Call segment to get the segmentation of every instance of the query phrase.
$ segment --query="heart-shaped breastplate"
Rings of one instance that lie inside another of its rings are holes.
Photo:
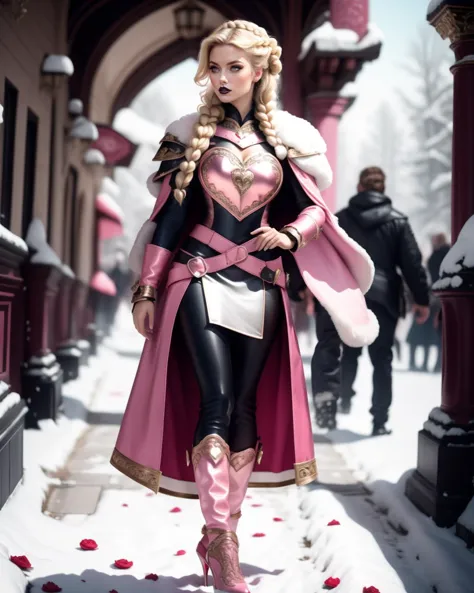
[[[283,174],[282,168],[277,158],[266,151],[261,151],[243,159],[231,149],[220,146],[208,150],[201,159],[199,167],[199,178],[204,189],[208,195],[222,206],[237,219],[241,220],[270,202],[278,192],[282,184]]]

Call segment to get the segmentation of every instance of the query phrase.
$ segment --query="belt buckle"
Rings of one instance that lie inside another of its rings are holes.
[[[275,285],[281,272],[280,268],[273,270],[267,266],[266,266],[261,270],[260,277],[261,279],[266,282]]]
[[[200,256],[196,256],[188,260],[186,264],[189,271],[192,276],[196,278],[201,278],[207,273],[208,269],[207,265],[204,259]],[[201,265],[202,270],[194,268],[193,264]]]

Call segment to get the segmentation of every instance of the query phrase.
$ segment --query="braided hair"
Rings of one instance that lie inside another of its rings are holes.
[[[277,87],[282,66],[280,58],[282,50],[275,39],[269,36],[265,29],[247,21],[242,20],[226,21],[201,42],[198,68],[194,81],[199,84],[206,85],[208,80],[209,56],[212,48],[218,45],[230,44],[244,50],[249,56],[255,69],[262,68],[262,75],[259,81],[255,83],[254,92],[255,116],[268,143],[273,147],[278,158],[282,160],[287,156],[287,149],[278,136],[273,121],[274,111],[276,107]],[[202,103],[198,106],[199,119],[195,126],[193,136],[185,153],[185,159],[181,164],[175,183],[174,197],[180,204],[184,200],[187,188],[191,182],[198,162],[202,155],[208,148],[212,137],[215,133],[218,123],[224,119],[224,109],[212,86],[208,86],[201,95]]]

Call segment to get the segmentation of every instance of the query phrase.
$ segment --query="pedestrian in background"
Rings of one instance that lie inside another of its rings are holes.
[[[368,348],[373,368],[373,394],[370,412],[373,417],[373,435],[382,435],[391,432],[385,427],[392,398],[392,364],[395,330],[399,318],[405,314],[405,303],[402,278],[396,270],[400,270],[414,300],[412,309],[419,324],[425,323],[429,315],[429,292],[427,275],[422,263],[422,256],[406,215],[394,209],[390,198],[385,195],[385,173],[378,167],[368,167],[361,172],[356,195],[350,199],[348,207],[337,213],[340,226],[367,251],[374,262],[375,272],[374,282],[365,296],[367,304],[376,316],[380,326],[379,336]],[[353,387],[357,372],[359,357],[363,348],[352,348],[342,344],[327,312],[317,302],[316,307],[316,330],[318,341],[312,360],[312,389],[318,426],[331,429],[336,427],[337,400],[340,396],[341,411],[349,413],[351,405],[351,399],[355,393]]]

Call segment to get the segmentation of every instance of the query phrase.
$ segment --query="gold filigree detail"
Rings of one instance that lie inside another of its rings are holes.
[[[313,481],[317,478],[317,469],[316,460],[313,458],[312,460],[304,462],[296,463],[294,464],[295,472],[295,480],[297,486],[302,486],[308,484]]]
[[[112,454],[110,462],[112,466],[125,475],[140,484],[150,489],[156,494],[158,493],[161,474],[161,471],[142,465],[132,460],[121,453],[115,448]]]
[[[304,152],[306,153],[301,152],[294,148],[289,148],[288,151],[288,157],[291,158],[299,158],[313,156],[319,155],[322,153],[316,151],[310,152]]]
[[[155,155],[152,160],[155,161],[160,161],[173,160],[184,156],[185,151],[186,147],[175,135],[168,133],[160,140],[160,147]],[[172,143],[171,147],[168,143]]]
[[[230,463],[234,470],[237,472],[250,463],[254,463],[256,459],[256,453],[255,449],[250,448],[240,452],[231,453],[230,459]]]
[[[472,7],[462,6],[444,6],[433,18],[430,22],[436,29],[440,36],[444,39],[449,38],[452,43],[460,40],[464,37],[474,35],[474,11]]]
[[[210,457],[216,464],[225,456],[230,457],[230,452],[227,443],[218,435],[211,434],[202,439],[200,442],[192,451],[192,459],[193,467],[196,468],[203,456]]]
[[[253,182],[254,178],[253,172],[249,170],[244,167],[232,169],[231,174],[232,182],[239,192],[239,195],[242,197],[251,186]]]
[[[208,559],[214,559],[220,565],[221,571],[220,577],[226,587],[233,587],[245,580],[240,568],[238,553],[239,546],[237,537],[234,532],[223,532],[214,540],[209,544],[208,551]],[[212,531],[208,529],[208,534]]]
[[[224,128],[235,132],[237,136],[242,139],[251,134],[257,132],[258,128],[256,124],[255,120],[250,120],[246,122],[241,126],[239,125],[237,121],[231,118],[226,118],[218,124]]]
[[[223,147],[217,147],[207,151],[205,157],[201,163],[201,173],[205,183],[205,189],[233,215],[237,220],[242,220],[255,210],[271,201],[278,192],[281,186],[283,178],[283,174],[281,166],[276,158],[269,153],[258,153],[253,155],[243,162],[238,156],[227,148]],[[240,169],[244,167],[248,169],[251,165],[257,162],[268,162],[271,166],[276,175],[276,184],[263,196],[255,200],[242,210],[237,205],[212,183],[210,183],[208,178],[211,161],[213,156],[223,157],[227,157],[235,168]]]

